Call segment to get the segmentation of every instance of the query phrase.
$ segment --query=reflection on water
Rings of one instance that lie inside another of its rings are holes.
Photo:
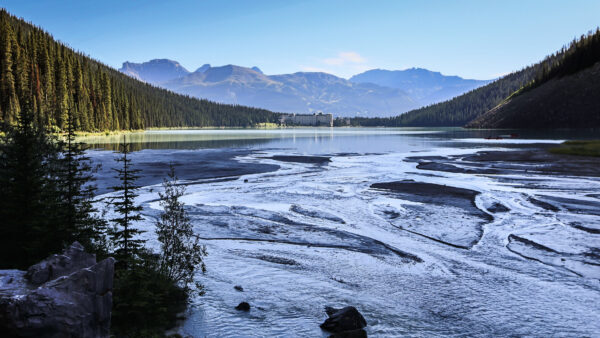
[[[381,146],[388,144],[392,141],[414,136],[440,133],[443,130],[438,130],[419,128],[292,128],[288,129],[214,129],[188,130],[159,130],[131,133],[123,135],[93,136],[79,137],[81,141],[89,144],[94,149],[116,150],[124,140],[131,143],[134,150],[151,149],[193,149],[216,148],[262,148],[268,143],[268,147],[287,148],[297,148],[304,152],[315,150],[319,153],[346,151],[354,151],[358,148],[363,148],[367,151],[387,151],[391,149],[382,149]]]
[[[79,140],[88,144],[95,149],[117,150],[119,145],[125,139],[131,143],[134,151],[145,149],[196,149],[219,148],[292,148],[304,153],[374,152],[385,152],[411,149],[418,144],[430,146],[449,139],[484,138],[553,139],[557,140],[598,138],[598,131],[589,130],[471,130],[460,128],[287,128],[285,129],[211,129],[189,130],[155,130],[118,135],[80,137]]]

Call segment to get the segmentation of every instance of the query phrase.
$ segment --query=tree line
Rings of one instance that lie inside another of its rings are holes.
[[[584,35],[580,35],[579,39],[574,39],[568,46],[564,46],[561,50],[548,57],[549,62],[545,62],[532,81],[520,93],[534,88],[554,78],[558,78],[572,74],[592,66],[600,60],[600,26],[595,31],[591,31]]]
[[[30,106],[34,114],[33,120],[39,125],[59,131],[65,131],[67,124],[67,112],[72,111],[74,130],[91,131],[141,129],[152,127],[217,126],[235,126],[246,127],[261,123],[277,121],[276,114],[266,110],[242,106],[221,104],[177,94],[131,78],[57,41],[44,30],[11,15],[4,9],[0,9],[0,121],[16,124],[18,113]]]

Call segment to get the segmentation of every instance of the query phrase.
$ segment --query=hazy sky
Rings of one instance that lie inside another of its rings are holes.
[[[324,71],[345,77],[373,68],[394,69],[421,67],[447,74],[479,79],[493,78],[538,61],[574,38],[600,25],[600,0],[484,1],[399,1],[352,1],[348,0],[294,1],[289,0],[267,1],[220,1],[65,0],[61,1],[27,0],[0,0],[0,6],[50,32],[55,38],[115,68],[119,68],[124,61],[141,62],[156,58],[167,58],[179,61],[186,68],[194,70],[206,62],[215,66],[229,64],[260,67],[267,75],[302,71]]]

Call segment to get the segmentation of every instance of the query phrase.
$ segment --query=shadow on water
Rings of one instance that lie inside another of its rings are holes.
[[[175,141],[167,140],[157,140],[139,141],[135,139],[130,140],[128,137],[127,141],[131,143],[131,150],[135,152],[147,149],[157,150],[172,149],[190,150],[197,149],[237,148],[244,148],[257,146],[268,143],[272,139],[252,139],[230,140],[179,140]],[[119,150],[120,143],[123,143],[123,135],[120,139],[113,142],[108,142],[90,143],[89,145],[91,149],[115,151]]]

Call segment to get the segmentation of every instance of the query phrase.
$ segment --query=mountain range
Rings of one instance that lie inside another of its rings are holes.
[[[183,94],[217,102],[258,107],[278,112],[295,113],[309,113],[322,111],[340,116],[380,117],[397,115],[413,109],[448,99],[488,83],[488,81],[463,79],[457,76],[447,76],[424,69],[414,68],[401,71],[373,70],[354,76],[348,80],[330,74],[319,72],[299,72],[291,74],[273,75],[266,75],[257,67],[250,68],[233,65],[214,67],[206,64],[192,72],[186,69],[176,61],[165,59],[157,59],[142,63],[124,62],[120,71],[136,79]]]

